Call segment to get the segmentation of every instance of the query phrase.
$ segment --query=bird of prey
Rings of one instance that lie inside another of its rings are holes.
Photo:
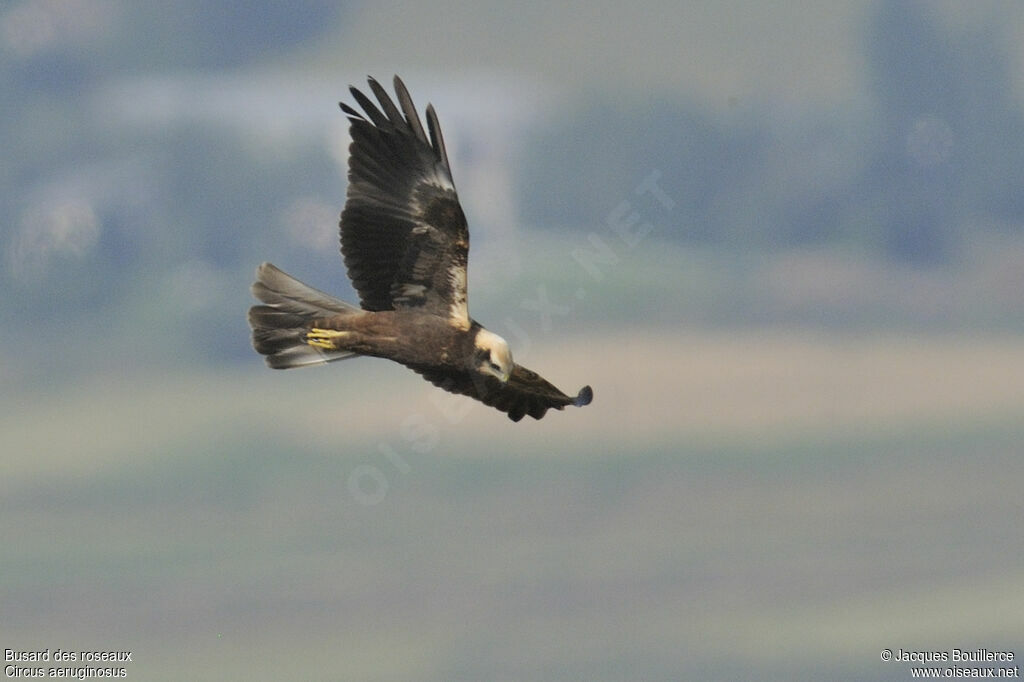
[[[466,395],[498,409],[515,422],[527,415],[540,420],[549,409],[589,405],[594,394],[588,385],[570,397],[531,370],[514,363],[508,342],[470,318],[467,305],[468,226],[457,196],[441,130],[433,106],[426,106],[426,132],[404,83],[396,76],[394,80],[397,104],[374,78],[367,81],[380,106],[353,86],[349,90],[362,112],[342,102],[340,107],[351,123],[347,197],[340,221],[341,252],[349,276],[360,299],[360,308],[304,284],[267,262],[259,266],[252,293],[262,304],[251,307],[248,314],[255,348],[272,368],[283,369],[331,362],[355,356],[376,356],[403,364],[446,391]]]

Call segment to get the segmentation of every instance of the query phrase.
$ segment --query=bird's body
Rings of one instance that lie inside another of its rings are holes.
[[[472,352],[477,333],[484,329],[478,325],[468,332],[452,326],[444,318],[416,313],[408,310],[362,311],[313,320],[311,331],[307,333],[307,343],[326,350],[344,350],[355,354],[389,359],[412,368],[431,365],[446,366],[451,372],[461,369],[462,360]]]
[[[341,251],[350,277],[360,297],[360,308],[305,285],[267,262],[260,266],[252,292],[263,303],[249,310],[255,350],[265,355],[269,366],[282,369],[329,362],[359,355],[381,357],[403,364],[444,390],[467,395],[503,411],[516,422],[527,414],[539,420],[549,408],[587,405],[593,397],[589,385],[571,398],[533,372],[513,362],[508,343],[473,320],[468,313],[466,272],[469,244],[468,227],[455,190],[440,127],[432,107],[426,107],[428,138],[404,85],[396,76],[394,83],[401,110],[375,80],[368,80],[381,109],[354,87],[350,90],[366,115],[341,103],[351,123],[349,185],[341,222]]]

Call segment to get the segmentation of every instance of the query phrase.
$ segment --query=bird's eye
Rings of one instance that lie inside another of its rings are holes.
[[[498,372],[502,371],[500,364],[492,360],[491,359],[490,364],[491,368]]]

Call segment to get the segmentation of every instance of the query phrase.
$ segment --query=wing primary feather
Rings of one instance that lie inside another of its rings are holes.
[[[426,111],[427,124],[430,135],[431,143],[435,150],[438,154],[441,162],[451,176],[451,172],[445,145],[439,122],[432,104],[428,104]]]
[[[339,105],[344,114],[351,118],[354,118],[360,120],[365,120],[365,118],[362,114],[343,102],[339,102]]]
[[[402,114],[386,91],[376,80],[371,77],[368,80],[370,87],[377,98],[385,114],[396,126],[401,124],[403,120]]]
[[[387,128],[392,125],[385,116],[370,99],[354,86],[349,88],[352,95],[365,112],[375,126],[383,128]]]
[[[425,144],[429,144],[413,102],[402,80],[396,75],[394,78],[394,86],[403,112],[404,112],[406,120],[416,137]]]

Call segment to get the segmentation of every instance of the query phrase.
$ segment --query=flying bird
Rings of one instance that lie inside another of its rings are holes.
[[[350,122],[350,136],[347,197],[340,221],[341,254],[361,304],[357,307],[306,285],[267,262],[259,266],[251,293],[263,304],[254,306],[247,313],[255,348],[272,368],[283,369],[326,363],[356,356],[387,358],[410,368],[435,385],[451,393],[464,394],[506,413],[510,419],[542,418],[548,410],[590,404],[594,392],[586,385],[574,396],[567,395],[534,372],[514,362],[508,342],[469,317],[467,299],[468,226],[456,192],[441,130],[433,106],[426,106],[426,132],[403,81],[394,76],[398,105],[374,78],[367,80],[379,106],[354,86],[349,89],[361,112],[344,103],[339,105]]]

